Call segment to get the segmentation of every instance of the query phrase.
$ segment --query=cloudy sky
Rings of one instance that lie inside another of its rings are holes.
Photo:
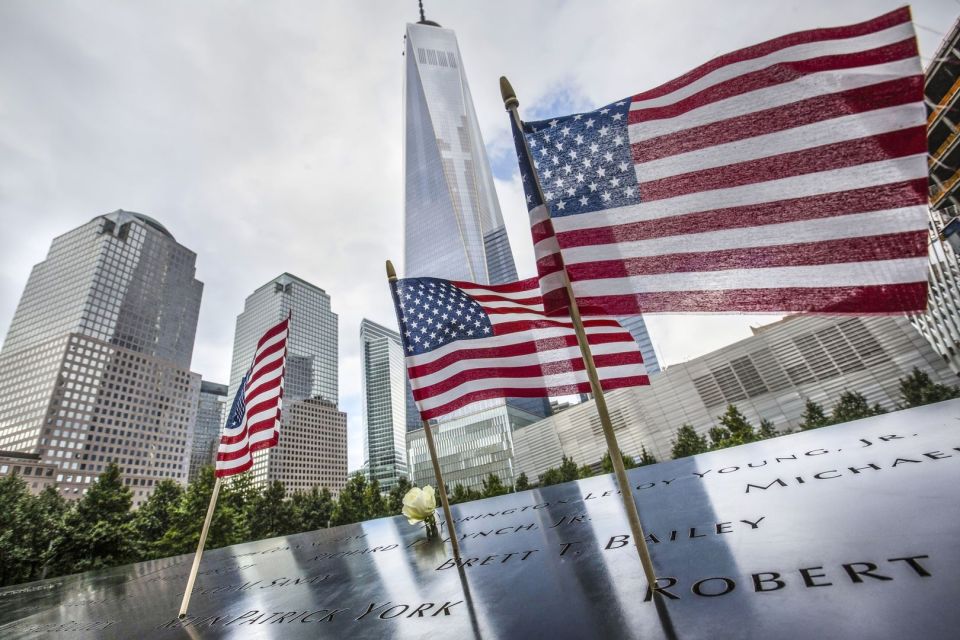
[[[405,23],[417,20],[416,1],[237,0],[1,0],[0,15],[0,336],[5,334],[32,265],[44,259],[52,238],[98,215],[121,208],[153,215],[197,255],[197,276],[205,285],[192,368],[206,379],[227,382],[235,320],[248,293],[285,270],[326,289],[340,318],[340,400],[350,419],[350,469],[362,464],[358,322],[364,317],[395,325],[382,269],[386,257],[402,263],[402,39]],[[730,0],[612,1],[426,0],[428,18],[456,30],[521,277],[535,274],[525,210],[497,80],[504,73],[515,84],[526,119],[542,118],[595,107],[660,84],[717,55],[795,30],[859,22],[903,4],[897,0]],[[649,329],[663,363],[677,363],[747,336],[750,328],[776,317],[687,315],[650,317]],[[959,0],[922,0],[912,5],[925,65],[960,11]]]

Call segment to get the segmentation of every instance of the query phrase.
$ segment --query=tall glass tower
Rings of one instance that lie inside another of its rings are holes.
[[[369,477],[378,480],[383,492],[393,488],[401,476],[408,476],[406,449],[407,413],[409,386],[407,382],[404,354],[399,335],[394,331],[366,319],[362,319],[360,328],[364,446],[364,454]]]
[[[0,449],[34,453],[57,467],[56,482],[67,498],[79,498],[110,462],[117,463],[137,507],[146,499],[160,480],[167,478],[186,483],[201,377],[189,371],[203,285],[195,277],[196,254],[177,242],[162,224],[143,214],[119,210],[96,218],[54,239],[46,259],[33,267],[0,353]]]
[[[408,277],[431,276],[492,284],[517,280],[517,273],[505,228],[455,33],[428,20],[408,25],[406,32],[404,103],[405,121],[404,149],[405,179],[405,258],[404,275]]]
[[[338,410],[338,315],[331,310],[331,297],[322,289],[288,273],[284,273],[257,289],[246,299],[243,312],[237,316],[228,399],[232,400],[253,359],[257,342],[264,332],[290,315],[280,441],[276,447],[255,452],[252,471],[254,482],[259,485],[275,480],[281,481],[290,489],[307,489],[313,486],[326,486],[336,493],[346,481],[346,414]]]

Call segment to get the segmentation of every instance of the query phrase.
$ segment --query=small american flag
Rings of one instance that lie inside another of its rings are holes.
[[[435,418],[484,400],[512,397],[539,397],[591,392],[572,323],[569,318],[545,316],[537,278],[497,285],[485,285],[423,277],[396,280],[392,285],[410,383],[423,420]],[[602,385],[605,390],[648,384],[648,379],[637,344],[629,333],[613,318],[591,318],[584,322],[585,328]]]
[[[248,471],[253,463],[252,452],[272,447],[278,443],[281,420],[281,410],[289,317],[265,333],[258,343],[251,368],[243,378],[234,400],[229,417],[222,433],[216,461],[215,473],[219,478]]]
[[[565,265],[583,314],[633,315],[643,312],[757,312],[892,313],[922,310],[926,305],[927,205],[926,119],[923,98],[923,76],[909,9],[903,8],[861,24],[791,34],[717,58],[664,85],[591,112],[523,124],[523,132],[547,203],[540,201],[520,133],[514,128],[547,313],[566,313],[561,266]]]

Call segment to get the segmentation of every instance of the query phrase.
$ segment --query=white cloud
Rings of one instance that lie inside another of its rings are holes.
[[[402,35],[405,22],[416,19],[414,2],[225,2],[88,0],[84,3],[7,0],[0,4],[0,332],[6,330],[32,265],[42,260],[52,238],[99,214],[122,208],[146,213],[162,221],[182,243],[197,252],[198,278],[206,283],[192,368],[211,380],[227,381],[235,320],[248,293],[285,270],[326,288],[340,317],[340,405],[350,415],[350,469],[362,464],[358,327],[362,316],[393,325],[392,310],[384,279],[383,260],[402,261]],[[882,0],[726,3],[721,11],[704,0],[675,3],[502,1],[427,3],[428,16],[457,31],[480,121],[493,158],[508,156],[512,146],[496,78],[507,73],[518,91],[522,110],[542,110],[558,91],[582,106],[598,105],[668,79],[720,53],[793,30],[858,21],[901,4],[901,0]],[[747,335],[751,318],[662,317],[650,320],[651,332],[666,362],[675,362]],[[521,275],[534,275],[520,184],[512,177],[496,182]],[[912,5],[916,22],[946,31],[957,7],[933,0]],[[929,58],[939,37],[921,29],[921,47]]]

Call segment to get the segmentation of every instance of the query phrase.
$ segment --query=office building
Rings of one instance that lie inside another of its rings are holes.
[[[948,364],[955,374],[960,375],[960,262],[955,248],[939,238],[940,233],[949,222],[960,214],[960,121],[960,20],[953,27],[926,71],[924,93],[928,111],[928,146],[930,213],[929,291],[927,311],[914,317],[914,325]]]
[[[512,485],[519,473],[515,462],[514,433],[541,418],[526,412],[514,405],[491,401],[486,407],[464,416],[455,413],[432,428],[441,468],[448,491],[452,492],[457,484],[469,489],[482,490],[483,482],[491,473],[499,477],[505,485]],[[417,486],[436,485],[434,472],[423,428],[407,433],[409,464],[412,482]]]
[[[195,278],[196,255],[178,242],[158,221],[141,214],[120,210],[99,217],[54,239],[45,260],[33,267],[0,353],[0,449],[38,454],[41,462],[57,465],[56,480],[66,498],[78,498],[111,461],[119,465],[124,483],[132,488],[134,505],[142,504],[158,481],[169,478],[184,484],[187,480],[192,428],[197,408],[200,376],[189,371],[203,284]]]
[[[328,469],[340,469],[341,459],[346,482],[346,440],[339,446],[329,429],[337,430],[331,411],[335,414],[338,401],[338,315],[331,310],[330,296],[322,289],[288,273],[284,273],[255,290],[245,301],[244,310],[237,317],[228,397],[232,399],[253,359],[257,342],[264,333],[289,315],[290,321],[288,335],[280,446],[255,452],[252,473],[255,484],[261,485],[277,479],[288,486],[326,486],[334,490]],[[290,459],[284,451],[286,444],[301,436],[293,434],[305,434],[325,443],[321,448],[309,450],[317,455],[304,458],[304,467],[296,469],[282,461]],[[292,425],[288,435],[286,425]]]
[[[398,333],[364,318],[360,328],[364,453],[366,474],[370,480],[377,480],[384,492],[394,487],[401,477],[408,477],[406,446],[408,397],[412,400],[407,380],[403,349]]]
[[[878,404],[891,411],[900,401],[899,380],[918,367],[938,383],[953,384],[957,381],[946,364],[902,316],[855,317],[793,316],[756,330],[753,336],[687,362],[668,367],[652,378],[649,386],[617,390],[606,395],[610,416],[622,451],[638,458],[643,447],[660,460],[670,459],[677,428],[688,423],[705,436],[730,404],[734,404],[755,427],[763,419],[770,420],[780,432],[799,428],[807,399],[817,402],[828,412],[846,390],[862,393],[871,405]],[[513,432],[516,467],[533,481],[548,468],[558,466],[564,454],[579,465],[598,463],[607,451],[595,404],[592,400]]]
[[[55,464],[41,461],[39,454],[33,453],[6,451],[0,451],[0,479],[10,476],[19,476],[26,484],[28,491],[33,495],[37,495],[49,486],[56,486],[56,476],[58,472],[58,468]]]
[[[217,449],[221,430],[226,421],[228,408],[227,395],[227,386],[203,380],[201,383],[193,435],[188,476],[189,482],[194,480],[203,466],[214,464]]]
[[[347,414],[339,410],[334,403],[318,398],[308,398],[289,402],[284,398],[282,425],[278,444],[269,450],[269,455],[264,461],[266,468],[265,476],[268,481],[279,480],[284,484],[288,494],[297,491],[308,491],[315,486],[328,488],[336,497],[345,485],[347,480]]]
[[[404,277],[431,276],[482,283],[497,283],[517,280],[517,273],[503,221],[462,58],[454,32],[427,20],[408,25],[406,30],[404,99],[405,253]]]

